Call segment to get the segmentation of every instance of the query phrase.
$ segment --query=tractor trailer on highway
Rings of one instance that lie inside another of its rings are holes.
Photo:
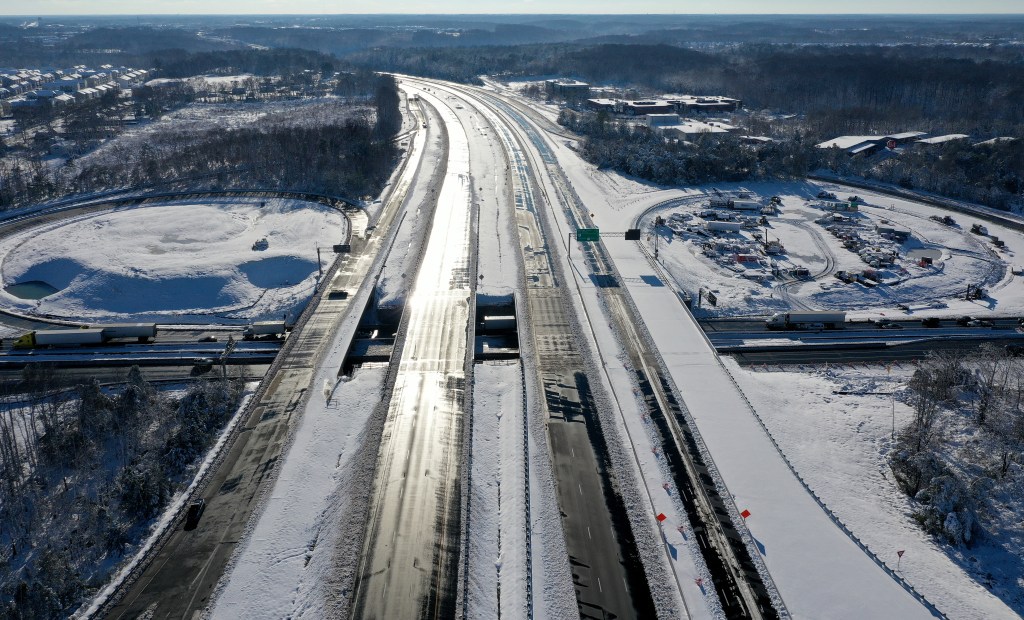
[[[844,329],[846,316],[845,312],[825,311],[799,311],[801,312],[778,313],[769,318],[765,324],[767,329],[774,330],[819,329]]]
[[[243,340],[252,340],[260,336],[283,336],[286,332],[287,326],[284,321],[263,321],[259,322],[255,322],[247,326],[243,331]]]
[[[13,344],[13,348],[36,348],[50,346],[102,344],[116,338],[134,338],[141,342],[148,342],[156,336],[157,328],[156,323],[125,323],[123,324],[97,325],[88,328],[76,329],[72,328],[68,329],[37,330],[31,331],[17,338]]]
[[[104,342],[103,330],[98,328],[83,329],[34,330],[23,335],[16,340],[13,345],[14,348],[34,348],[52,346],[100,344]]]

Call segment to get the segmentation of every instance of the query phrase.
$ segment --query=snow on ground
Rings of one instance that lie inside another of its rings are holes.
[[[365,365],[349,377],[336,377],[350,343],[372,291],[364,285],[350,304],[351,311],[341,320],[314,377],[297,427],[288,439],[292,444],[283,449],[284,461],[272,486],[262,495],[247,528],[245,539],[222,577],[212,607],[213,618],[300,618],[347,617],[362,547],[366,512],[377,462],[380,435],[386,413],[381,403],[387,367]],[[399,200],[418,168],[420,143],[407,165],[397,172],[383,201]],[[369,274],[387,257],[383,248]]]
[[[256,524],[250,529],[225,578],[226,582],[213,608],[212,618],[323,618],[342,599],[345,604],[352,593],[330,591],[329,585],[337,579],[333,560],[336,546],[343,543],[340,535],[354,525],[345,519],[348,494],[353,491],[345,487],[354,466],[366,466],[366,460],[357,458],[366,443],[377,445],[368,439],[369,421],[379,401],[386,368],[363,368],[349,378],[337,379],[335,374],[345,350],[335,347],[327,360],[338,364],[325,363],[312,384],[325,386],[310,395],[291,446]]]
[[[745,522],[751,537],[747,547],[762,558],[788,610],[795,617],[808,618],[817,617],[842,618],[891,616],[904,618],[929,616],[927,610],[870,559],[826,514],[798,480],[757,421],[703,333],[670,288],[666,287],[643,255],[638,256],[634,244],[608,242],[607,246],[681,395],[733,500],[734,522]],[[739,511],[749,510],[752,516],[740,520]],[[864,599],[864,592],[872,592],[870,600]]]
[[[44,282],[58,291],[40,300],[25,300],[0,291],[0,303],[16,311],[93,321],[131,320],[192,321],[274,318],[287,314],[293,320],[314,291],[318,275],[317,246],[327,248],[347,237],[347,221],[340,212],[320,204],[291,200],[208,199],[202,202],[180,202],[125,208],[49,223],[0,241],[0,272],[5,286],[27,282]],[[253,245],[266,238],[266,250]]]
[[[472,454],[470,464],[471,483],[467,604],[469,618],[484,620],[500,617],[518,618],[527,616],[526,583],[528,578],[526,525],[527,521],[526,505],[527,495],[525,461],[525,414],[521,370],[518,362],[513,364],[479,364],[474,367]]]
[[[421,132],[416,133],[410,146],[415,162],[411,161],[408,165],[419,166],[421,171],[408,187],[409,197],[405,213],[398,225],[397,234],[388,254],[388,259],[381,271],[378,283],[378,303],[381,307],[402,305],[413,281],[411,275],[416,273],[426,236],[424,232],[428,229],[434,212],[423,208],[429,202],[424,198],[437,187],[433,173],[435,169],[445,165],[443,158],[444,148],[426,148],[426,141],[430,139],[441,145],[447,138],[441,133]],[[430,123],[437,128],[442,125],[438,123]]]
[[[252,382],[246,384],[236,412],[222,431],[215,444],[207,453],[188,487],[177,494],[151,526],[147,537],[137,549],[132,557],[121,565],[114,577],[104,585],[103,589],[71,616],[72,619],[91,618],[121,586],[143,559],[147,557],[168,528],[173,524],[190,499],[199,481],[204,477],[224,448],[236,425],[242,421],[249,401],[258,387],[258,383]]]
[[[893,419],[897,429],[906,424],[912,414],[911,408],[888,394],[901,386],[913,371],[913,365],[897,363],[891,366],[842,365],[774,370],[741,367],[730,358],[725,358],[729,369],[785,453],[807,483],[848,527],[891,568],[900,567],[900,574],[950,618],[1013,618],[1016,614],[948,557],[945,548],[922,531],[912,517],[910,501],[896,486],[885,458],[891,448]],[[963,555],[977,557],[1002,553],[984,542]],[[1019,593],[1024,584],[1009,583],[1004,586]],[[906,550],[898,564],[897,550]]]
[[[764,197],[778,195],[782,199],[781,214],[769,217],[770,225],[736,233],[721,234],[711,238],[698,232],[675,234],[664,228],[657,239],[662,260],[680,286],[694,294],[701,287],[713,289],[719,299],[716,309],[704,308],[704,313],[716,315],[761,315],[788,309],[791,303],[814,308],[839,308],[855,311],[856,316],[874,317],[902,312],[896,304],[915,305],[916,315],[1015,314],[1024,309],[1024,291],[1009,269],[1024,244],[1021,233],[990,224],[990,232],[1007,243],[1006,249],[998,253],[987,237],[969,233],[971,219],[957,214],[958,225],[951,227],[928,218],[949,213],[935,207],[858,192],[868,202],[855,213],[843,213],[851,222],[840,223],[883,252],[896,251],[900,257],[893,267],[875,269],[885,285],[872,287],[857,283],[847,284],[832,276],[837,270],[856,274],[873,268],[818,222],[827,213],[814,205],[820,185],[812,183],[745,184],[744,188]],[[754,233],[782,241],[786,251],[772,258],[780,269],[807,268],[816,281],[785,283],[792,278],[772,278],[769,258],[762,257],[760,264],[739,265],[733,255],[738,252],[757,253]],[[685,217],[675,226],[699,229],[705,220],[696,214],[708,207],[706,199],[684,207],[665,207],[644,217],[645,230],[655,215]],[[874,230],[877,224],[903,226],[911,231],[911,238],[901,243],[884,238]],[[992,299],[968,302],[961,299],[968,283],[984,285]],[[921,265],[907,254],[920,249],[935,250],[939,254],[932,265]],[[706,255],[704,244],[717,244],[717,253]],[[853,192],[835,188],[845,196]],[[928,299],[930,308],[919,304]]]
[[[106,165],[134,158],[140,150],[161,148],[161,141],[155,138],[165,133],[173,137],[171,141],[177,141],[182,136],[215,129],[235,129],[243,127],[258,127],[264,123],[276,126],[321,126],[327,121],[337,121],[356,116],[372,114],[371,108],[351,104],[340,98],[325,97],[321,98],[264,102],[240,102],[211,104],[193,103],[163,115],[157,120],[144,120],[140,124],[128,127],[115,138],[103,141],[98,147],[76,160],[73,165],[79,169],[92,165]]]

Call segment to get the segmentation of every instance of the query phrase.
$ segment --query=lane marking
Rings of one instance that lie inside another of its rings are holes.
[[[591,530],[589,526],[587,526],[588,538],[592,539]]]
[[[598,577],[597,580],[599,591],[603,593],[603,589],[601,583],[600,577]]]
[[[581,484],[578,483],[578,486],[579,492],[582,496],[583,493],[582,492]]]

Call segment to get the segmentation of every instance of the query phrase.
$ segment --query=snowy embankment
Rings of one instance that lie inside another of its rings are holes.
[[[4,286],[26,282],[42,282],[57,291],[39,300],[22,299],[0,291],[0,303],[20,313],[48,315],[95,322],[133,320],[214,322],[297,316],[313,292],[318,278],[317,247],[327,248],[347,237],[347,219],[337,210],[315,203],[282,199],[255,200],[228,198],[120,208],[48,223],[0,241],[1,270]]]
[[[625,244],[620,247],[609,244],[617,264],[682,396],[684,402],[732,496],[735,506],[734,521],[740,521],[736,513],[748,509],[751,515],[744,520],[753,541],[753,553],[760,553],[789,611],[796,616],[841,618],[893,614],[903,617],[927,617],[929,612],[883,571],[832,521],[797,479],[758,422],[698,326],[668,287],[649,285],[639,276],[652,273],[648,262]],[[867,591],[873,592],[870,601],[863,597]]]
[[[380,273],[378,284],[378,303],[379,307],[402,306],[415,278],[426,237],[425,231],[429,229],[434,213],[432,192],[437,190],[447,164],[444,158],[447,152],[447,135],[441,131],[415,133],[413,147],[414,151],[422,152],[422,173],[417,175],[409,188],[409,198],[386,262]],[[426,149],[427,135],[438,144],[433,148]],[[430,124],[439,127],[443,125],[439,122]]]
[[[967,574],[946,555],[946,551],[913,520],[911,501],[897,488],[886,459],[892,446],[891,429],[904,427],[912,415],[911,407],[889,395],[903,385],[915,367],[898,361],[889,367],[854,364],[833,364],[826,367],[790,367],[783,371],[741,367],[728,357],[725,362],[782,449],[810,487],[859,538],[882,559],[951,618],[997,619],[1018,617],[1006,604]],[[964,553],[970,556],[985,554],[988,542]],[[901,560],[896,553],[905,551]]]
[[[213,609],[213,618],[250,618],[263,617],[320,618],[331,615],[349,603],[343,590],[333,592],[330,585],[349,582],[358,562],[359,548],[350,548],[340,563],[336,561],[337,550],[356,539],[362,525],[352,521],[354,511],[350,509],[348,481],[359,474],[352,469],[374,466],[374,459],[365,459],[365,452],[376,456],[376,442],[371,441],[371,420],[380,399],[380,392],[386,368],[362,369],[349,380],[339,380],[326,365],[313,382],[324,389],[311,394],[289,450],[259,518],[236,555]],[[329,358],[340,365],[344,350],[335,350]]]

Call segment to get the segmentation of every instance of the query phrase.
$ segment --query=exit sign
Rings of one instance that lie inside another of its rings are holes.
[[[579,241],[599,241],[600,237],[600,232],[598,228],[578,228],[576,234],[576,239]]]

